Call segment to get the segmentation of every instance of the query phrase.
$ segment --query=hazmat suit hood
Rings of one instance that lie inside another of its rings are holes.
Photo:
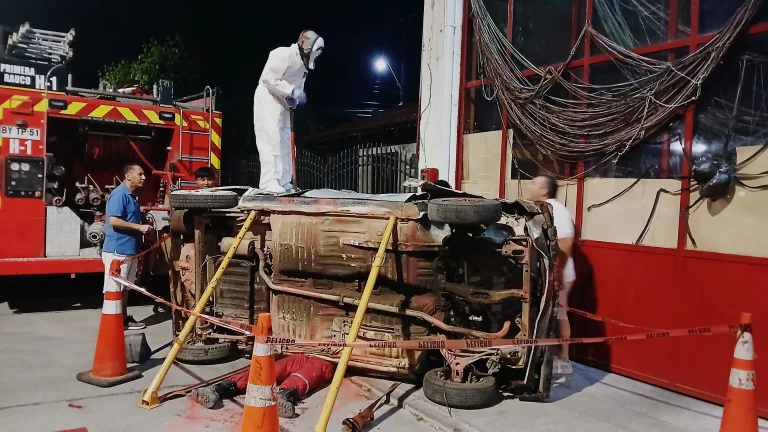
[[[315,66],[315,60],[322,52],[324,48],[324,40],[315,32],[311,30],[304,30],[301,34],[298,40],[298,44],[300,55],[307,69],[312,70]]]

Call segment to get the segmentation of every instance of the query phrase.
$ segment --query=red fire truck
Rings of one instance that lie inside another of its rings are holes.
[[[168,224],[167,196],[172,190],[194,187],[194,171],[201,166],[221,167],[222,115],[215,110],[216,91],[208,87],[200,94],[176,100],[172,96],[172,82],[159,82],[150,96],[131,91],[115,91],[106,86],[93,90],[72,87],[64,62],[39,62],[19,54],[18,43],[12,56],[0,54],[0,276],[12,275],[67,274],[103,272],[100,250],[104,237],[104,207],[109,194],[121,182],[123,166],[128,162],[140,163],[147,174],[145,185],[137,192],[140,202],[159,232]],[[18,40],[25,42],[41,35],[38,40],[47,41],[45,31],[26,28],[25,36],[19,29]],[[13,39],[9,38],[6,54],[10,53]],[[32,48],[22,48],[37,53]]]

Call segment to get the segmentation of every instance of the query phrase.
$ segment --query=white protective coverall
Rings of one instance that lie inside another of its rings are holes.
[[[304,31],[298,42],[288,47],[279,47],[270,52],[254,95],[254,126],[261,167],[259,189],[270,192],[282,193],[293,188],[292,181],[291,109],[305,100],[304,85],[308,70],[314,68],[314,60],[322,50],[323,42],[314,32]],[[302,59],[302,49],[307,55]],[[311,32],[309,39],[304,35]]]

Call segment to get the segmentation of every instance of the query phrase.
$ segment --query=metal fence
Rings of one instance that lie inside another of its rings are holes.
[[[418,163],[415,144],[391,145],[376,143],[365,143],[337,150],[318,150],[310,148],[298,148],[296,156],[296,171],[295,176],[298,188],[311,189],[327,188],[373,194],[414,192],[417,190],[402,185],[409,178],[418,178]],[[241,151],[228,154],[223,164],[221,183],[225,185],[236,185],[258,187],[260,170],[258,153]]]
[[[348,190],[371,194],[415,192],[414,188],[404,187],[403,183],[409,178],[418,178],[418,163],[415,144],[391,145],[379,143],[364,143],[338,150],[320,151],[309,148],[301,148],[296,151],[296,174],[297,186],[302,189],[330,188],[340,190]]]
[[[227,154],[223,161],[221,184],[226,185],[249,186],[258,187],[260,172],[260,163],[258,155],[254,146],[253,152],[240,151]]]

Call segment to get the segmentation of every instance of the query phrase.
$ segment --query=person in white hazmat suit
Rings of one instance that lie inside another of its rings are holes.
[[[297,42],[288,47],[280,47],[271,51],[254,94],[254,127],[261,168],[259,189],[269,192],[282,193],[292,190],[291,119],[291,110],[307,102],[303,86],[309,69],[314,69],[315,61],[324,48],[324,40],[311,30],[306,30],[301,33]]]

